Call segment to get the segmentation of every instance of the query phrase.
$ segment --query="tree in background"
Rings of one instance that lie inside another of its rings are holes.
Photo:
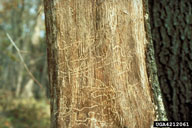
[[[51,128],[94,128],[98,127],[105,128],[150,128],[157,115],[161,117],[164,115],[159,110],[163,110],[163,105],[152,104],[154,103],[161,103],[161,97],[157,79],[149,82],[146,70],[146,58],[145,53],[148,42],[146,37],[144,13],[145,9],[142,0],[134,0],[130,1],[126,0],[116,1],[104,0],[106,1],[96,0],[62,0],[58,1],[52,0],[45,0],[44,3],[46,22],[47,44],[49,74],[51,97]],[[157,105],[158,110],[155,110],[155,105]],[[155,84],[155,87],[149,86]],[[152,89],[158,93],[152,91]]]
[[[45,85],[48,83],[46,53],[45,37],[43,8],[41,0],[0,0],[0,128],[48,128],[50,123],[49,118],[50,118],[49,111],[49,104],[48,100],[45,95],[46,89]],[[41,89],[35,84],[33,77],[29,76],[29,72],[31,72],[39,82],[44,85]],[[25,70],[25,67],[19,56],[19,52],[23,58],[25,63],[30,71]],[[12,44],[10,40],[12,40],[20,50],[18,52]],[[10,39],[9,37],[5,35],[10,35]]]
[[[18,98],[23,92],[26,98],[26,94],[32,94],[35,96],[45,95],[41,91],[46,92],[43,90],[39,91],[39,87],[35,86],[33,80],[28,76],[28,72],[25,71],[24,66],[21,62],[15,49],[8,39],[5,33],[9,33],[9,34],[17,46],[21,51],[20,51],[24,59],[30,70],[43,85],[47,85],[46,73],[47,69],[46,62],[46,58],[44,38],[44,28],[42,8],[42,4],[40,0],[1,0],[0,3],[0,39],[1,37],[0,50],[0,89],[9,90],[13,91]],[[33,93],[36,92],[36,94]]]
[[[192,1],[188,0],[160,0],[162,1],[149,0],[152,32],[152,36],[155,48],[155,54],[157,62],[158,70],[158,75],[160,83],[167,112],[168,119],[172,121],[176,121],[183,120],[183,121],[192,120],[192,60]]]

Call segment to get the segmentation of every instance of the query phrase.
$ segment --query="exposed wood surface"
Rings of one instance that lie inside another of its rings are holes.
[[[45,0],[46,28],[47,34],[48,54],[49,74],[51,93],[51,114],[52,128],[137,128],[149,128],[152,124],[155,116],[150,92],[150,88],[146,72],[145,51],[146,40],[144,26],[143,7],[142,0],[62,0]]]

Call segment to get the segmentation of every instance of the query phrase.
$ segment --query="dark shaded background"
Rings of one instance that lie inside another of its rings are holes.
[[[187,121],[192,120],[192,0],[149,0],[149,7],[151,23],[152,32],[152,36],[155,50],[155,56],[157,64],[158,72],[158,76],[160,84],[163,94],[164,101],[167,113],[168,119],[171,121]]]

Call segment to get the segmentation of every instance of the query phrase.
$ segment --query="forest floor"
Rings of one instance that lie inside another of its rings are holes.
[[[48,128],[50,124],[49,121],[50,123],[49,103],[48,99],[45,99],[37,100],[33,98],[28,99],[24,98],[13,98],[3,97],[1,94],[0,99],[0,128]]]

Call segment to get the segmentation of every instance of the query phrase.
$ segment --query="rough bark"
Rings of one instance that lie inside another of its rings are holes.
[[[51,127],[54,128],[137,128],[150,128],[155,118],[155,112],[151,94],[151,88],[148,82],[148,79],[146,71],[145,52],[145,48],[147,43],[144,25],[143,6],[142,0],[120,0],[122,1],[114,0],[45,0],[44,3],[45,7],[46,25],[48,61],[51,99]]]
[[[174,121],[183,120],[192,120],[192,73],[191,75],[192,69],[192,20],[192,1],[188,0],[160,0],[162,1],[149,0],[150,4],[151,19],[152,31],[152,35],[155,48],[155,54],[157,62],[158,70],[158,75],[160,83],[161,88],[163,93],[164,100],[169,120],[176,120]]]
[[[146,46],[146,54],[147,70],[149,82],[151,85],[153,98],[155,106],[156,118],[156,120],[163,121],[167,121],[167,117],[166,112],[164,105],[162,96],[162,92],[160,86],[158,78],[157,69],[156,61],[155,60],[154,47],[152,39],[151,28],[149,14],[148,4],[148,0],[145,0],[144,3],[144,14],[145,24],[146,38],[148,42]]]

